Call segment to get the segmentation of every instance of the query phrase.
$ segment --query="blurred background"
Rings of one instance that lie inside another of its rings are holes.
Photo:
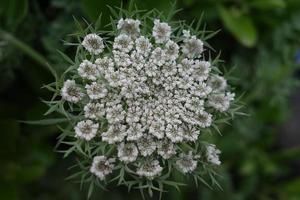
[[[246,199],[273,200],[300,200],[300,136],[298,131],[300,127],[300,88],[298,83],[300,76],[300,0],[178,0],[176,7],[183,9],[174,18],[190,22],[194,19],[199,19],[202,13],[207,30],[221,31],[213,38],[208,41],[216,50],[215,55],[221,50],[221,57],[226,63],[226,71],[234,68],[232,76],[236,78],[231,81],[238,95],[246,91],[243,100],[246,105],[244,112],[250,113],[250,117],[236,117],[231,126],[221,127],[223,136],[216,135],[216,143],[223,152],[221,158],[223,164],[220,172],[223,176],[218,179],[224,190],[211,190],[202,185],[196,188],[191,180],[181,180],[182,176],[175,179],[189,182],[188,186],[182,187],[180,193],[172,189],[164,195],[164,199],[181,200],[219,199],[242,200]],[[103,24],[108,24],[109,12],[106,5],[119,6],[121,0],[83,0],[79,1],[67,0],[0,0],[0,164],[0,200],[30,199],[47,200],[73,200],[86,199],[87,187],[80,191],[78,183],[64,179],[72,173],[67,169],[75,162],[73,157],[64,158],[54,150],[59,132],[55,126],[37,126],[23,123],[20,121],[41,119],[47,107],[41,101],[51,98],[51,92],[40,88],[45,84],[55,81],[44,63],[49,62],[58,71],[63,71],[67,67],[57,49],[73,58],[75,49],[63,45],[63,40],[70,41],[69,33],[73,33],[77,29],[72,16],[78,17],[80,23],[84,23],[82,16],[91,23],[103,12]],[[126,188],[112,188],[107,193],[97,189],[91,199],[119,200],[124,199],[141,199],[138,190],[127,193]],[[157,9],[167,13],[170,8],[170,1],[160,0],[136,0],[137,5],[143,9]],[[124,6],[128,6],[128,1],[123,1]]]

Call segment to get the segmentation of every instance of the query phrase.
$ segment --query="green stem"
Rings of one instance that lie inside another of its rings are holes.
[[[15,37],[11,34],[2,30],[1,32],[0,30],[0,34],[2,37],[2,39],[8,42],[13,45],[19,49],[24,53],[30,57],[42,66],[49,70],[50,65],[49,64],[45,58],[42,55],[32,48],[25,43],[21,41]]]

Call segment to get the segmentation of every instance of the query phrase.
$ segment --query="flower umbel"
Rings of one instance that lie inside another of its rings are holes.
[[[75,129],[75,133],[76,133],[75,137],[82,139],[84,139],[88,141],[95,137],[96,136],[99,125],[98,123],[94,123],[94,122],[90,120],[86,120],[78,123],[77,124],[74,129]]]
[[[190,173],[194,171],[196,169],[197,165],[197,160],[195,160],[193,156],[191,151],[187,154],[182,153],[179,155],[179,159],[176,162],[176,166],[177,164],[178,169],[184,173]]]
[[[234,100],[234,95],[226,78],[217,68],[219,64],[218,60],[207,60],[205,53],[209,51],[203,36],[199,37],[200,32],[180,23],[168,23],[162,18],[158,19],[159,13],[153,11],[151,17],[145,15],[135,19],[135,14],[126,19],[123,15],[112,21],[112,32],[89,29],[85,30],[81,43],[78,47],[74,64],[63,76],[67,78],[60,87],[60,95],[62,100],[58,107],[60,112],[66,116],[70,128],[63,134],[72,133],[63,138],[71,139],[65,144],[71,144],[76,152],[83,156],[84,165],[89,169],[85,177],[92,176],[87,180],[105,186],[107,180],[118,180],[118,184],[127,184],[132,182],[142,189],[152,190],[155,182],[163,192],[164,181],[171,177],[172,170],[176,169],[181,173],[192,176],[201,181],[203,169],[213,168],[220,164],[219,155],[221,151],[212,144],[207,144],[201,137],[215,130],[224,115],[232,114],[231,107]]]
[[[207,158],[208,162],[210,162],[212,164],[216,165],[220,165],[221,163],[219,159],[219,155],[221,152],[219,149],[218,150],[214,144],[211,144],[207,146],[206,153]]]
[[[96,175],[100,180],[104,180],[106,176],[113,172],[114,164],[115,160],[114,158],[110,158],[108,159],[104,156],[97,156],[93,158],[93,162],[91,168],[90,167],[90,172]]]
[[[75,81],[73,80],[66,80],[61,90],[61,95],[64,100],[74,103],[76,103],[80,101],[84,95],[79,87],[77,87]]]
[[[82,42],[82,44],[86,50],[90,52],[92,54],[97,55],[103,52],[104,47],[103,40],[103,39],[96,34],[88,34],[84,39]]]

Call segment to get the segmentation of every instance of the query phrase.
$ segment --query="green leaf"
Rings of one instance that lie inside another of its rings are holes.
[[[94,184],[92,181],[89,186],[87,199],[90,199],[92,195],[94,188]]]
[[[237,40],[242,44],[247,47],[252,47],[256,44],[257,40],[257,31],[255,26],[250,17],[240,12],[239,10],[231,9],[230,10],[222,6],[218,6],[218,10],[224,25],[227,30],[232,33]]]
[[[58,102],[57,104],[56,104],[52,106],[50,106],[50,108],[43,114],[45,115],[49,115],[49,114],[54,112],[58,110],[60,105]]]
[[[74,65],[75,64],[73,60],[64,53],[58,50],[57,49],[58,52],[62,57],[65,61],[72,65]]]
[[[51,125],[61,123],[68,121],[70,121],[66,118],[56,118],[52,119],[45,119],[41,120],[27,121],[20,121],[27,124],[36,125]]]

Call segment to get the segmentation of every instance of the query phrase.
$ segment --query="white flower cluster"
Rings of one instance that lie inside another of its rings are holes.
[[[152,160],[143,164],[137,171],[137,173],[138,175],[146,177],[151,180],[153,179],[161,173],[163,169],[159,164],[159,161],[157,160]]]
[[[207,160],[211,163],[216,165],[220,165],[221,163],[219,159],[219,155],[221,152],[219,149],[218,150],[214,144],[209,144],[207,147],[206,152]]]
[[[179,156],[179,158],[176,162],[176,164],[180,171],[182,171],[184,173],[188,173],[192,172],[196,169],[197,165],[197,160],[194,159],[197,158],[193,156],[191,151],[187,154],[183,154],[182,152]]]
[[[104,180],[106,175],[112,173],[114,166],[115,159],[114,158],[110,158],[108,159],[104,156],[97,156],[93,158],[93,162],[91,168],[90,167],[90,172],[96,175],[100,180]]]
[[[92,55],[82,61],[77,70],[76,85],[75,80],[67,80],[61,91],[63,99],[72,103],[81,103],[81,108],[86,119],[77,123],[75,127],[75,136],[86,141],[95,140],[100,140],[117,147],[113,157],[108,159],[104,156],[95,156],[90,171],[102,180],[113,171],[114,163],[119,162],[135,167],[135,173],[142,177],[153,179],[161,174],[164,168],[163,160],[173,159],[177,169],[184,173],[192,173],[197,167],[199,159],[206,156],[208,163],[219,165],[219,152],[213,144],[207,147],[206,155],[200,156],[195,152],[184,153],[178,146],[182,143],[195,143],[204,128],[211,127],[217,112],[225,112],[229,107],[235,95],[228,91],[228,86],[225,78],[213,72],[213,65],[203,57],[204,43],[188,30],[184,30],[181,39],[174,39],[170,25],[157,19],[154,23],[151,38],[141,34],[140,21],[132,19],[120,19],[117,24],[118,33],[115,37],[110,51],[105,51],[103,39],[95,34],[88,34],[84,39],[81,46]]]

